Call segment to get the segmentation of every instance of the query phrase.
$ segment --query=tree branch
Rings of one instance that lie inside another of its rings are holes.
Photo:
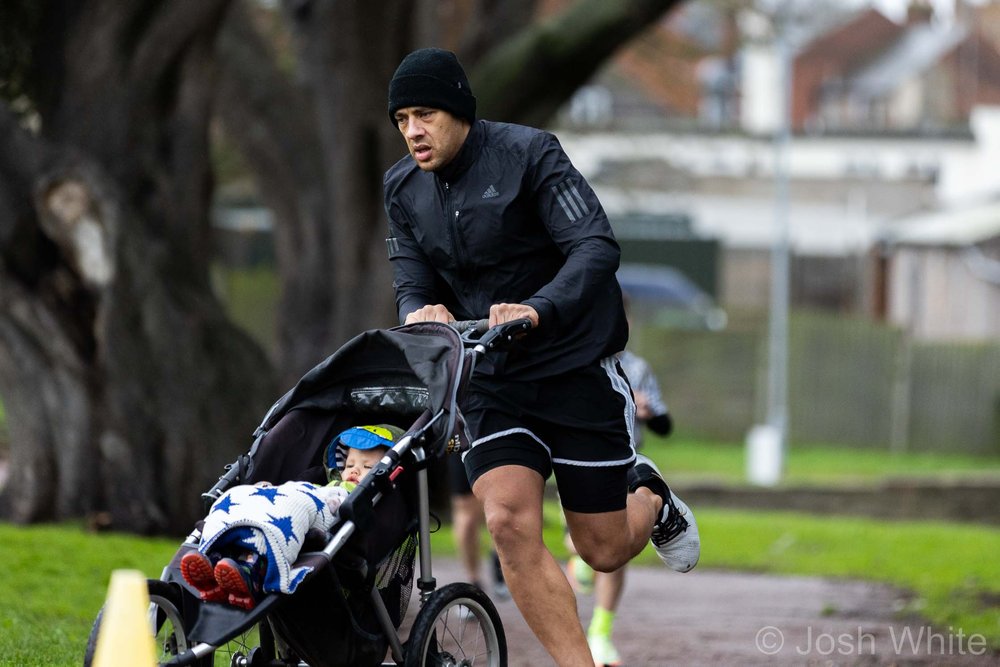
[[[531,25],[487,54],[471,72],[471,83],[478,100],[479,115],[487,118],[542,126],[574,92],[621,46],[683,0],[624,0],[620,2],[608,2],[604,0],[582,0],[566,11],[550,19]]]
[[[231,0],[202,0],[193,3],[166,2],[161,5],[157,14],[138,43],[135,55],[130,66],[130,78],[134,84],[141,86],[145,82],[158,82],[180,55],[202,31],[213,33],[221,20]]]

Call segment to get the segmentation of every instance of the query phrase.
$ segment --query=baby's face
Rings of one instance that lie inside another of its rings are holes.
[[[347,455],[342,475],[342,480],[356,483],[365,477],[372,468],[382,457],[383,451],[380,449],[358,450],[353,448],[348,448]]]

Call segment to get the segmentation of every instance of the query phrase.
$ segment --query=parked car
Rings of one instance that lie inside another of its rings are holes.
[[[635,319],[670,328],[717,330],[725,328],[728,316],[715,302],[713,298],[692,281],[682,272],[672,267],[642,264],[623,264],[616,275],[630,303],[631,316]]]

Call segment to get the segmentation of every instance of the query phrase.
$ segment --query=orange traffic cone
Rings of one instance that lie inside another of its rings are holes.
[[[156,663],[152,635],[147,621],[149,602],[148,590],[145,576],[137,570],[114,570],[112,574],[102,617],[92,667],[155,667]]]

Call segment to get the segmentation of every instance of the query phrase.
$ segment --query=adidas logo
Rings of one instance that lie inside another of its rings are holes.
[[[486,199],[498,197],[499,193],[492,183],[482,195],[482,199]]]

